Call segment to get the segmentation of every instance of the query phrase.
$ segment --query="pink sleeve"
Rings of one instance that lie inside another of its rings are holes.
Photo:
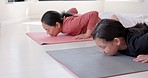
[[[67,34],[73,35],[77,35],[86,33],[87,29],[89,29],[93,31],[93,30],[98,22],[100,21],[100,18],[98,16],[98,12],[96,11],[90,11],[92,12],[88,12],[84,14],[75,16],[68,17],[64,19],[62,32],[69,33]]]
[[[78,14],[78,12],[76,8],[72,8],[67,11],[68,12],[69,12],[73,14]]]
[[[82,21],[86,22],[88,22],[86,26],[87,26],[87,29],[93,30],[98,22],[101,20],[98,15],[98,12],[96,11],[93,11],[83,14]],[[88,21],[86,21],[86,20],[87,20]]]

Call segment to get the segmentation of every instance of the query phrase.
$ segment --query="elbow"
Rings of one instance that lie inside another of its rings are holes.
[[[100,14],[96,11],[92,11],[92,15],[97,16]]]

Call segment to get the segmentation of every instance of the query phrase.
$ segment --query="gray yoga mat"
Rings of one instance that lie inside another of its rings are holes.
[[[133,72],[143,71],[148,70],[148,63],[143,63],[145,64],[134,62],[132,61],[133,57],[126,56],[121,54],[119,54],[115,56],[108,56],[101,53],[99,51],[98,47],[94,46],[92,47],[87,47],[72,49],[61,50],[51,51],[47,51],[47,53],[60,63],[64,65],[66,67],[76,75],[80,78],[97,78],[110,76],[117,75],[125,74]]]

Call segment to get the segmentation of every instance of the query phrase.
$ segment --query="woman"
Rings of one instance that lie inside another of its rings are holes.
[[[100,18],[98,16],[98,12],[96,11],[91,11],[81,15],[76,13],[78,13],[78,12],[76,8],[73,8],[71,9],[66,12],[61,13],[61,14],[56,11],[48,11],[43,15],[41,20],[43,28],[48,32],[46,33],[52,36],[56,36],[60,33],[62,33],[70,35],[75,36],[76,39],[88,38],[91,37],[92,33],[92,30],[93,32],[95,26],[100,20]]]

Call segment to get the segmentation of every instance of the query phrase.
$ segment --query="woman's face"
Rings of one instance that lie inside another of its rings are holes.
[[[44,23],[42,23],[43,28],[46,30],[47,34],[48,34],[54,37],[58,35],[59,34],[60,30],[59,26],[55,25],[57,26],[50,26]]]
[[[115,40],[111,41],[106,41],[103,39],[97,38],[95,41],[96,43],[102,51],[100,51],[107,55],[115,55],[117,53],[118,49],[118,47],[114,41]]]

